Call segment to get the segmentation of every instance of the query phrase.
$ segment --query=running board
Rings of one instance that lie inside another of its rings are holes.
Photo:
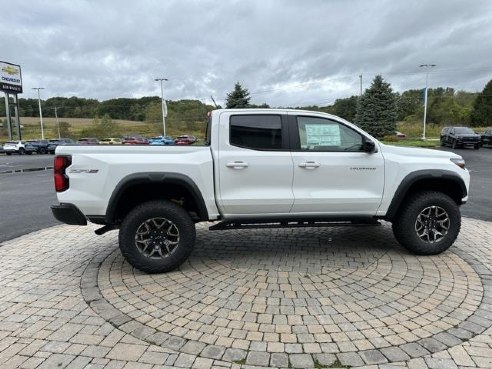
[[[310,227],[329,227],[352,226],[380,226],[381,224],[379,221],[373,218],[356,218],[358,219],[344,220],[263,220],[265,221],[257,220],[237,220],[223,221],[214,225],[209,227],[209,230],[219,230],[242,229],[276,228],[287,228]]]

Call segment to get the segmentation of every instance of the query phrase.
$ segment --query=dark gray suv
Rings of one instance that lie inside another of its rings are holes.
[[[440,138],[441,146],[445,146],[448,145],[454,148],[469,146],[473,146],[475,150],[480,148],[481,140],[481,136],[475,133],[471,128],[467,127],[444,127],[441,132]]]

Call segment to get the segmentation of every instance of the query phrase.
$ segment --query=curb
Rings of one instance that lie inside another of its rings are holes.
[[[41,167],[22,169],[17,169],[2,171],[0,171],[0,174],[11,174],[28,172],[39,171],[46,171],[54,168],[52,167],[54,166],[49,166],[45,167]]]

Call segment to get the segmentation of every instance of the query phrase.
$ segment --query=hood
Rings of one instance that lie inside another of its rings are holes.
[[[446,158],[462,158],[461,156],[451,152],[434,149],[419,148],[407,147],[402,147],[384,144],[380,143],[382,153],[390,153],[398,155],[407,156],[419,157],[423,157]]]

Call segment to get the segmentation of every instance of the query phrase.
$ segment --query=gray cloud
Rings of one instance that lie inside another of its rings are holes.
[[[35,97],[31,87],[45,87],[43,98],[54,96],[74,96],[102,99],[160,94],[159,85],[152,80],[163,75],[169,79],[164,88],[167,99],[196,98],[208,101],[211,94],[221,103],[237,80],[249,89],[255,103],[266,102],[273,106],[288,106],[332,103],[335,99],[357,94],[359,90],[359,74],[363,74],[364,87],[368,86],[375,74],[380,73],[398,90],[423,87],[426,75],[417,66],[424,63],[437,64],[430,76],[430,85],[478,91],[492,78],[492,46],[491,40],[492,2],[486,0],[464,1],[459,0],[411,1],[320,0],[194,1],[108,1],[82,0],[68,1],[0,1],[9,11],[0,24],[0,59],[22,65],[25,97]]]

